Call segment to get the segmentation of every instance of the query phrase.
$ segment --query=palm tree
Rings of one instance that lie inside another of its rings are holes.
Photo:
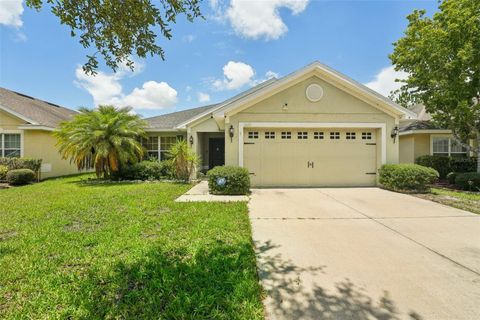
[[[54,133],[57,139],[57,145],[63,159],[68,159],[75,164],[79,170],[95,168],[96,174],[98,178],[102,177],[107,178],[114,172],[118,171],[119,166],[128,162],[138,162],[143,156],[144,150],[140,142],[140,138],[145,136],[146,123],[137,115],[131,114],[131,107],[118,108],[104,105],[92,110],[81,107],[79,114],[75,115],[72,120],[61,123],[59,127]]]

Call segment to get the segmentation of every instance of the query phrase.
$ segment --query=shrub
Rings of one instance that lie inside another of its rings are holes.
[[[134,164],[124,165],[117,172],[112,175],[112,179],[117,180],[154,180],[169,179],[173,177],[171,161],[168,160],[164,161],[154,161],[146,160]]]
[[[480,173],[474,172],[469,172],[467,173],[463,173],[457,174],[455,181],[455,186],[461,189],[465,190],[476,191],[480,191]]]
[[[7,182],[11,185],[24,185],[30,183],[34,180],[35,176],[35,172],[29,169],[15,169],[7,172],[6,178]]]
[[[475,172],[477,168],[477,159],[473,157],[462,157],[458,158],[456,157],[451,159],[450,163],[451,171],[456,172]]]
[[[42,161],[42,159],[28,158],[0,157],[0,165],[7,166],[9,170],[22,169],[29,169],[31,170],[38,176],[41,167]]]
[[[425,155],[418,157],[415,161],[415,163],[422,166],[432,168],[436,170],[439,174],[440,179],[445,179],[447,174],[453,171],[451,167],[451,158],[446,156]]]
[[[250,187],[250,179],[248,170],[246,168],[231,166],[219,166],[214,168],[207,172],[208,181],[209,189],[210,193],[214,194],[225,195],[244,195],[249,193]]]
[[[8,167],[4,165],[0,165],[0,181],[5,181],[6,179],[6,175],[8,171]]]
[[[390,165],[383,165],[379,171],[380,176],[379,181],[385,188],[397,191],[407,191],[424,192],[429,190],[429,186],[437,181],[439,174],[435,169],[415,164],[392,164]]]
[[[170,152],[171,159],[175,174],[176,178],[183,181],[188,182],[195,168],[199,161],[198,156],[189,148],[186,140],[179,140],[171,147]]]
[[[451,184],[455,184],[455,180],[458,174],[458,172],[451,172],[449,173],[448,173],[446,177],[450,185]]]

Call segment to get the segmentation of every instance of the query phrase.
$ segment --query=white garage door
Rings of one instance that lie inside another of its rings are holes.
[[[244,165],[250,172],[253,186],[374,186],[376,181],[377,155],[376,133],[375,129],[311,129],[247,128],[244,133]]]

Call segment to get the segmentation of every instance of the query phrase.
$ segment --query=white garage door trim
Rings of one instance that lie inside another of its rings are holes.
[[[243,122],[239,122],[239,131],[238,135],[239,143],[239,157],[238,161],[240,167],[243,167],[244,159],[244,129],[249,127],[262,128],[358,128],[381,129],[381,158],[382,164],[386,164],[387,153],[386,152],[386,123],[338,123],[316,122]]]

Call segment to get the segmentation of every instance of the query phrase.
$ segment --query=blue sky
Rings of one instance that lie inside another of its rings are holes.
[[[92,107],[98,103],[113,103],[119,105],[132,105],[138,114],[151,116],[222,101],[272,76],[283,76],[313,61],[318,60],[385,94],[395,86],[393,79],[404,76],[393,72],[387,55],[392,52],[392,43],[401,36],[406,26],[406,17],[413,9],[426,9],[430,14],[437,9],[437,1],[384,0],[380,1],[333,1],[281,0],[256,1],[234,0],[206,0],[202,5],[206,19],[190,23],[181,18],[174,27],[174,37],[170,41],[160,38],[159,42],[166,51],[166,62],[157,57],[138,61],[138,69],[133,73],[123,70],[116,74],[102,65],[98,76],[94,78],[83,75],[78,68],[86,61],[85,55],[92,53],[94,49],[84,49],[45,7],[40,13],[25,7],[21,0],[0,0],[0,86],[72,108],[81,106]]]

